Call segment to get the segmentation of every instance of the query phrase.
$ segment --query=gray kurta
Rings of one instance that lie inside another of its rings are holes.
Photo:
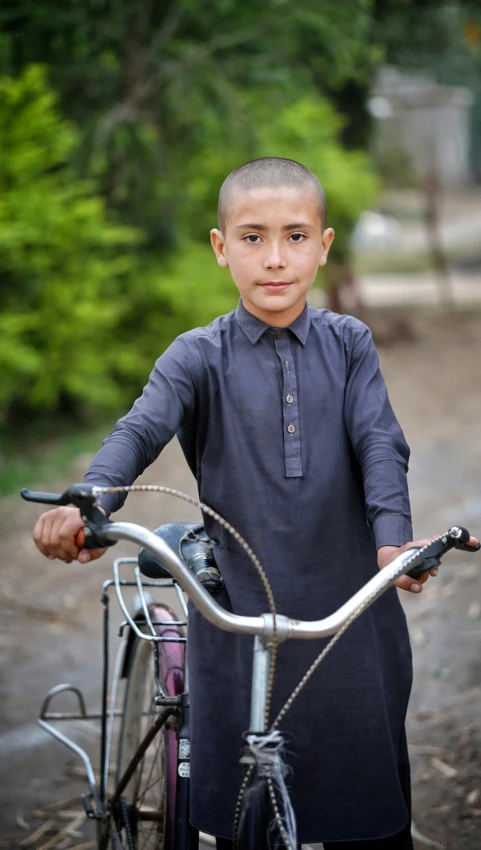
[[[246,311],[241,302],[235,311],[178,338],[158,360],[142,396],[105,441],[84,480],[109,485],[132,483],[176,433],[198,484],[200,499],[213,507],[238,529],[258,555],[271,581],[279,613],[302,619],[319,619],[336,609],[376,572],[376,545],[401,545],[412,537],[406,475],[409,450],[389,402],[369,329],[354,318],[308,307],[288,329],[272,329]],[[290,783],[301,843],[376,838],[399,832],[408,820],[408,770],[403,722],[411,685],[411,656],[404,615],[395,589],[391,589],[347,631],[288,713],[282,727],[296,735],[290,758],[294,770]],[[238,764],[242,733],[248,726],[252,639],[219,632],[192,610],[189,631],[190,683],[192,698],[192,822],[203,831],[230,837],[235,801],[242,775]],[[238,613],[253,615],[267,610],[265,594],[252,565],[228,534],[206,517],[206,527],[215,544],[215,556],[226,583],[221,603]],[[325,642],[291,641],[280,647],[273,710],[276,714]],[[121,506],[122,498],[105,497],[104,504],[110,512]]]

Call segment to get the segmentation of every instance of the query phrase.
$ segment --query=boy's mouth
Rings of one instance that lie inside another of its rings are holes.
[[[268,291],[273,292],[279,292],[284,291],[289,288],[290,284],[289,282],[281,281],[270,281],[263,284],[261,284],[262,288]]]

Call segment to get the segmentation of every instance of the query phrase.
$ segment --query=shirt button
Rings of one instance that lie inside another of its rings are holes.
[[[292,434],[293,433],[294,433],[296,429],[294,425],[290,424],[287,428],[288,432]]]
[[[282,331],[278,330],[277,332],[276,330],[275,337],[278,338],[282,337]]]
[[[286,402],[290,404],[294,401],[292,400],[294,400],[292,395],[288,394],[286,397]]]

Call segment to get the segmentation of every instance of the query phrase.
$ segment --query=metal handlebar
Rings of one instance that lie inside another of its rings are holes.
[[[127,540],[150,550],[165,566],[203,616],[215,626],[225,631],[269,637],[273,630],[272,614],[253,617],[237,615],[222,608],[203,587],[168,544],[152,532],[142,526],[124,522],[110,522],[95,505],[99,487],[83,484],[76,484],[67,489],[62,495],[34,492],[25,489],[20,492],[25,500],[60,505],[74,504],[79,507],[87,528],[97,539],[100,545],[111,545],[119,540]],[[467,546],[470,536],[468,530],[454,525],[449,531],[420,548],[411,549],[399,555],[370,580],[340,608],[328,617],[315,621],[303,621],[291,619],[283,615],[276,615],[276,629],[278,642],[290,638],[308,638],[325,637],[336,633],[351,618],[357,616],[373,603],[402,574],[426,570],[452,547],[476,552],[481,546]]]
[[[111,540],[127,540],[149,549],[165,566],[203,616],[215,626],[226,631],[267,637],[272,633],[272,615],[253,617],[237,615],[223,609],[204,588],[168,544],[152,532],[139,525],[123,522],[113,522],[103,529],[104,535]],[[429,555],[429,547],[446,550],[455,546],[458,539],[465,541],[467,532],[463,529],[461,536],[458,527],[453,527],[451,531],[421,548],[408,550],[398,556],[371,579],[339,609],[327,617],[316,621],[303,621],[291,619],[283,615],[276,615],[276,628],[279,642],[288,638],[306,638],[326,637],[336,633],[356,612],[360,613],[368,607],[398,578]]]

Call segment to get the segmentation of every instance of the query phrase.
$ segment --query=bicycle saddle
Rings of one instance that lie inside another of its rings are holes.
[[[200,583],[211,593],[217,593],[221,591],[224,585],[224,581],[218,569],[214,559],[211,542],[206,533],[203,525],[177,522],[164,524],[153,532],[166,542],[170,547],[185,563],[194,574]],[[163,564],[148,550],[142,546],[139,552],[138,561],[141,572],[149,578],[156,579],[171,578],[170,574]]]

